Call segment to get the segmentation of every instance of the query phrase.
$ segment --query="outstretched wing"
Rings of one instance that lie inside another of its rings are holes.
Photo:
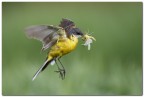
[[[42,50],[47,50],[45,49],[49,48],[55,44],[59,36],[57,32],[60,28],[58,27],[43,25],[34,25],[36,26],[31,26],[27,28],[26,29],[25,31],[27,36],[30,38],[33,38],[41,41],[43,44]]]

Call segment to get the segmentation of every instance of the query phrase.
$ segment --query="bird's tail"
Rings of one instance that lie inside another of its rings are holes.
[[[44,63],[35,74],[32,79],[33,80],[37,77],[39,73],[43,71],[54,59],[49,60],[47,59]]]

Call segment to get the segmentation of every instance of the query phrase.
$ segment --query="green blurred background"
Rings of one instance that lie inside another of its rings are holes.
[[[113,2],[105,3],[98,2],[84,3],[70,3],[60,2],[62,3],[42,2],[44,3],[24,2],[19,3],[17,2],[3,2],[2,5],[2,94],[5,95],[142,95],[142,6],[142,2],[138,2],[128,3],[126,2],[122,3],[111,3]],[[98,40],[93,43],[90,51],[87,50],[87,47],[82,46],[83,41],[80,39],[76,50],[69,54],[63,57],[61,60],[66,69],[66,78],[63,80],[60,79],[57,73],[53,72],[57,69],[56,65],[50,66],[43,72],[38,76],[36,80],[32,81],[32,78],[34,74],[43,63],[48,51],[44,52],[40,52],[42,45],[39,41],[35,40],[31,40],[26,37],[24,31],[25,28],[31,25],[47,24],[48,25],[58,25],[62,18],[67,18],[73,20],[80,29],[84,32],[93,32],[92,35]]]

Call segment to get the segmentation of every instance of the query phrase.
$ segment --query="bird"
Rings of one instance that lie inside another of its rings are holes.
[[[42,65],[34,75],[32,79],[32,80],[36,80],[35,79],[39,74],[40,73],[45,70],[48,65],[56,63],[58,70],[54,72],[60,73],[59,74],[62,79],[66,78],[65,77],[66,71],[61,61],[60,62],[60,58],[69,53],[73,51],[76,47],[78,43],[78,38],[83,36],[84,34],[80,29],[76,27],[75,23],[69,19],[65,19],[63,18],[58,26],[48,25],[36,25],[28,27],[25,30],[27,37],[30,38],[36,39],[41,41],[43,45],[41,51],[45,51],[45,50],[49,49],[46,60],[45,61]],[[57,60],[60,63],[62,68],[57,64]]]

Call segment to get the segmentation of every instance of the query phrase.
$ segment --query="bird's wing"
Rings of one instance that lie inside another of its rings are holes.
[[[75,25],[74,22],[68,19],[62,19],[62,20],[59,25],[61,27],[64,29],[65,29],[67,37],[68,35],[68,38],[71,34],[71,31]]]
[[[25,29],[26,34],[29,38],[33,38],[41,41],[43,44],[42,50],[45,50],[49,48],[55,44],[59,36],[59,34],[57,33],[60,28],[60,27],[49,26],[45,25],[34,25],[36,26],[31,26]]]

